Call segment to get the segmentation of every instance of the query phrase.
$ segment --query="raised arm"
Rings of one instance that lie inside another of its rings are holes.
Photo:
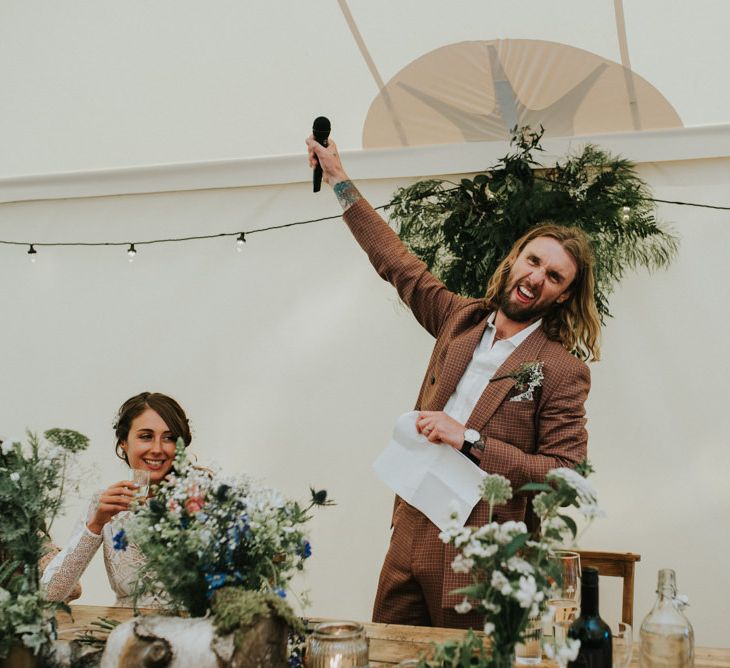
[[[366,253],[379,275],[395,287],[403,301],[409,306],[419,323],[434,336],[438,335],[442,325],[448,316],[464,299],[450,291],[430,273],[425,263],[409,252],[398,236],[362,196],[345,171],[335,143],[331,140],[328,147],[322,147],[310,137],[307,141],[310,164],[314,168],[318,157],[323,173],[323,180],[331,186],[344,211],[344,219],[356,240]]]
[[[45,590],[47,598],[54,601],[64,601],[69,597],[103,540],[103,528],[117,514],[128,509],[138,485],[130,481],[120,481],[94,496],[85,515],[80,518],[66,547],[54,557],[44,570],[40,581]]]

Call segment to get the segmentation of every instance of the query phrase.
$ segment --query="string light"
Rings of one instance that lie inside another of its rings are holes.
[[[250,230],[246,232],[224,232],[213,234],[184,237],[155,239],[137,242],[136,245],[146,245],[203,240],[226,237],[237,237],[236,246],[238,252],[242,251],[247,235],[325,221],[341,219],[342,214],[335,215],[293,222]],[[36,261],[37,252],[33,246],[56,247],[93,247],[116,246],[128,246],[128,256],[132,262],[136,254],[135,245],[128,242],[45,242],[11,241],[0,239],[0,245],[29,246],[28,254],[32,262]],[[644,198],[644,201],[717,210],[730,211],[730,206],[722,206],[654,198]],[[624,221],[629,220],[631,209],[625,205],[621,210],[621,216]],[[390,205],[381,205],[372,208],[376,210],[387,209]],[[457,188],[443,190],[447,192]]]

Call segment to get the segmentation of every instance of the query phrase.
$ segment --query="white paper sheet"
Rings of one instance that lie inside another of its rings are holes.
[[[451,446],[431,443],[415,429],[418,412],[413,411],[398,417],[390,443],[372,465],[377,477],[402,498],[422,512],[442,531],[451,522],[450,515],[455,511],[462,527],[480,497],[479,484],[486,473]]]

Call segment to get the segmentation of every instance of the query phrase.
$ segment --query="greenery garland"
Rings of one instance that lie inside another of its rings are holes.
[[[651,271],[668,266],[677,254],[679,238],[659,224],[654,215],[656,207],[647,184],[637,175],[633,162],[612,156],[594,145],[587,145],[582,152],[546,168],[533,158],[533,152],[543,150],[540,144],[545,129],[536,130],[513,128],[511,143],[516,149],[491,169],[455,184],[445,180],[424,180],[398,190],[386,207],[404,242],[450,290],[469,297],[483,297],[490,276],[518,238],[533,226],[546,221],[578,227],[588,234],[595,256],[595,300],[603,323],[610,316],[608,298],[628,270],[644,267]]]

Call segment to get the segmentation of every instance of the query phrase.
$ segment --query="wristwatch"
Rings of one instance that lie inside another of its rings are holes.
[[[472,449],[476,449],[477,451],[482,452],[485,450],[485,443],[480,434],[477,430],[469,428],[464,431],[464,442],[461,448],[460,452],[473,460],[477,458],[471,453]]]

